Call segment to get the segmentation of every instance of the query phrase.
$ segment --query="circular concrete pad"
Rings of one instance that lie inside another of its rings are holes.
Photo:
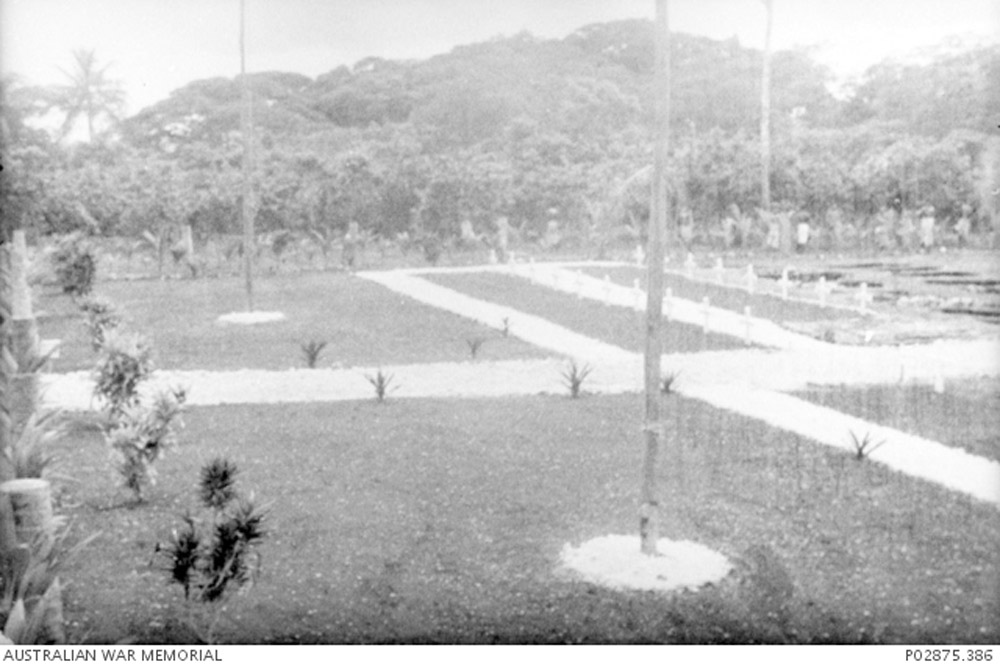
[[[692,542],[661,539],[656,543],[660,555],[650,556],[641,553],[639,535],[610,535],[589,540],[576,548],[566,544],[561,553],[562,564],[587,581],[615,589],[666,591],[696,588],[722,580],[733,567],[724,556],[702,545]]]
[[[285,319],[284,314],[279,312],[249,311],[251,312],[244,311],[225,314],[218,317],[217,321],[221,323],[234,324],[251,324],[278,321]]]

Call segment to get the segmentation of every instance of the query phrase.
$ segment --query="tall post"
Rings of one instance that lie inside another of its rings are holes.
[[[253,186],[252,181],[253,173],[252,100],[249,82],[246,72],[245,54],[245,0],[240,0],[240,33],[239,40],[242,102],[241,107],[241,131],[243,143],[242,172],[242,205],[244,273],[248,312],[254,312],[253,281],[253,258],[255,249],[254,224]]]
[[[645,431],[646,450],[644,459],[639,528],[642,554],[653,555],[657,554],[659,504],[656,486],[656,472],[662,432],[661,417],[660,372],[662,349],[662,322],[664,241],[668,215],[668,171],[670,100],[670,41],[667,11],[667,0],[656,0],[656,46],[654,94],[655,98],[655,150],[649,228],[647,307],[645,353]]]
[[[766,23],[762,70],[761,111],[760,131],[761,139],[761,208],[766,211],[770,210],[771,201],[770,184],[771,140],[771,42],[773,19],[773,0],[762,0],[766,10]]]

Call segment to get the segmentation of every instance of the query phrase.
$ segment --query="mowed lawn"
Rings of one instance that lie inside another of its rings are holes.
[[[551,356],[547,352],[482,325],[417,302],[371,282],[340,272],[262,277],[255,281],[255,310],[283,312],[286,320],[252,325],[219,324],[218,316],[245,309],[246,301],[242,279],[234,278],[159,281],[155,280],[100,282],[94,292],[111,300],[125,317],[128,328],[151,338],[157,367],[165,369],[233,370],[247,368],[280,370],[305,366],[301,346],[311,341],[327,341],[316,367],[400,364],[471,360],[469,340],[484,339],[477,351],[476,359],[495,360]],[[69,298],[47,290],[37,301],[41,336],[61,339],[60,357],[52,363],[55,373],[91,368],[95,360],[79,310]]]
[[[190,410],[180,449],[159,464],[159,483],[144,506],[125,508],[101,440],[81,440],[63,453],[61,465],[79,481],[62,491],[60,511],[71,518],[74,537],[102,532],[63,573],[69,640],[87,643],[195,641],[183,624],[180,588],[168,587],[153,552],[194,501],[199,466],[219,454],[239,465],[241,485],[270,507],[260,578],[252,592],[229,603],[216,632],[221,643],[460,642],[781,642],[1000,643],[1000,523],[997,509],[741,417],[672,395],[664,396],[666,446],[660,460],[660,486],[665,536],[699,541],[731,558],[737,569],[721,583],[693,592],[667,594],[615,591],[579,581],[558,569],[560,549],[602,535],[636,533],[643,444],[641,432],[642,396],[546,396],[484,400],[395,399],[323,404],[233,406]]]
[[[910,383],[890,385],[862,386],[835,385],[812,387],[794,394],[811,402],[904,431],[966,450],[970,453],[1000,461],[1000,378],[965,378],[946,381],[938,392],[932,385]]]
[[[547,320],[579,333],[633,352],[642,352],[645,348],[645,313],[628,308],[600,303],[535,284],[525,278],[488,272],[422,274],[424,279],[473,297],[507,306]],[[674,321],[665,322],[662,331],[662,344],[664,353],[748,348],[742,339],[706,331],[700,327]]]

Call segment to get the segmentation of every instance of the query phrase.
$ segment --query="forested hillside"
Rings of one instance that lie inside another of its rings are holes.
[[[364,230],[391,239],[404,232],[448,238],[457,235],[464,220],[483,233],[502,215],[528,237],[541,235],[550,219],[585,236],[637,223],[645,203],[640,178],[627,179],[651,162],[653,30],[650,22],[637,20],[587,26],[560,40],[543,40],[525,34],[464,46],[426,60],[401,62],[370,58],[314,78],[276,71],[252,74],[258,229],[341,233],[354,221]],[[1000,156],[996,109],[1000,108],[1000,47],[931,53],[924,64],[881,63],[839,100],[828,90],[833,76],[802,49],[773,54],[772,199],[779,210],[805,212],[822,221],[835,209],[861,229],[885,206],[904,210],[933,204],[941,218],[957,218],[963,204],[971,206],[974,229],[987,230],[996,214]],[[133,235],[190,223],[199,237],[238,231],[240,203],[240,81],[222,78],[194,81],[86,143],[68,147],[25,124],[32,116],[59,104],[52,92],[4,83],[4,223],[22,219],[44,232],[65,232],[85,225],[102,234]],[[759,204],[760,53],[736,43],[676,33],[672,41],[672,146],[678,214],[693,221],[696,236],[710,239],[732,203],[751,214]]]

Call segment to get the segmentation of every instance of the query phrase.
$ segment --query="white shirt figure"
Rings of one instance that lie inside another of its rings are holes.
[[[798,223],[796,231],[797,235],[797,243],[800,249],[805,247],[809,241],[810,231],[810,225],[806,222],[803,221]]]
[[[930,249],[934,244],[934,235],[935,220],[933,208],[928,207],[924,212],[924,216],[920,220],[920,232],[921,246],[925,249]]]

